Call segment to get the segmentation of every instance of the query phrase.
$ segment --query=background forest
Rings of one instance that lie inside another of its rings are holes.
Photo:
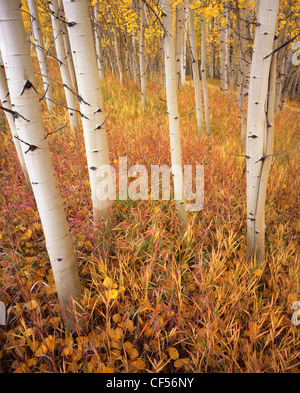
[[[0,207],[0,373],[18,373],[118,373],[159,372],[164,373],[299,372],[300,364],[299,157],[300,88],[299,48],[300,44],[300,0],[188,0],[102,0],[27,0],[0,0]],[[119,167],[121,157],[127,157],[128,165],[142,164],[150,171],[150,165],[203,165],[205,198],[202,211],[186,212],[184,196],[176,201],[173,195],[183,179],[173,172],[172,200],[103,200],[97,191],[105,175],[98,170],[104,165]]]

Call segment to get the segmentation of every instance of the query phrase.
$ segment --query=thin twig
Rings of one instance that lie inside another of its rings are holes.
[[[281,155],[294,148],[298,147],[300,144],[300,143],[297,144],[279,153],[267,155],[262,157],[257,161],[254,163],[258,163],[258,162],[263,160],[267,158],[268,157],[273,157]]]

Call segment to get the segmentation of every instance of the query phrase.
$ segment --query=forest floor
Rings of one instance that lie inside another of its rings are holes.
[[[299,248],[300,217],[299,188],[299,147],[275,157],[270,176],[266,207],[266,244],[267,258],[264,265],[258,266],[246,260],[246,216],[245,159],[228,154],[242,154],[239,108],[235,99],[230,106],[228,96],[220,91],[214,80],[209,85],[212,135],[197,134],[196,127],[194,91],[189,81],[179,92],[183,164],[205,165],[205,201],[203,210],[190,214],[190,227],[183,237],[179,235],[175,207],[173,201],[117,201],[114,206],[115,224],[113,228],[93,224],[88,175],[82,130],[74,133],[68,127],[48,137],[79,264],[79,273],[84,288],[83,313],[85,329],[72,336],[63,325],[39,217],[31,189],[25,184],[3,113],[0,114],[0,210],[0,298],[7,307],[7,324],[0,327],[0,372],[148,372],[294,372],[300,370],[300,328],[291,323],[293,302],[300,301],[300,271]],[[128,157],[128,165],[170,164],[170,147],[166,104],[157,97],[154,86],[149,84],[147,109],[141,110],[140,94],[131,81],[123,87],[111,77],[107,76],[107,92],[103,89],[106,114],[111,112],[106,121],[112,165],[118,166],[119,157]],[[275,121],[275,152],[281,152],[299,143],[300,105],[293,102],[280,111]],[[65,110],[57,106],[55,116],[49,117],[42,102],[46,132],[55,131],[67,122]],[[62,101],[59,85],[54,86],[57,101]],[[56,75],[57,67],[51,62],[51,75]],[[262,272],[265,271],[265,285],[260,285]],[[160,88],[160,97],[165,97]]]

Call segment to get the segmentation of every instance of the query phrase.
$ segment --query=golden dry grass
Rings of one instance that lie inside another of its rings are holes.
[[[203,164],[205,168],[205,205],[203,211],[190,214],[190,227],[183,237],[179,236],[174,202],[134,201],[118,201],[114,208],[116,223],[112,230],[92,224],[91,205],[82,131],[74,134],[68,128],[49,138],[54,161],[79,262],[79,270],[84,288],[83,312],[87,330],[73,336],[63,327],[42,231],[31,190],[25,185],[2,113],[0,118],[1,194],[0,298],[7,304],[8,325],[0,327],[0,371],[5,372],[220,372],[299,372],[300,356],[300,329],[291,323],[293,301],[300,301],[299,218],[299,158],[297,148],[275,158],[269,183],[266,211],[266,237],[267,259],[263,267],[247,262],[245,256],[245,188],[244,159],[226,153],[242,154],[238,104],[234,101],[229,109],[227,96],[210,83],[212,137],[197,134],[193,87],[188,83],[179,92],[182,138],[183,164]],[[170,164],[168,122],[165,104],[157,99],[153,85],[149,84],[147,109],[142,112],[139,94],[131,82],[123,88],[108,75],[105,111],[113,110],[107,120],[112,163],[117,166],[119,157],[128,157],[128,164]],[[299,133],[299,104],[291,103],[277,116],[275,150],[279,152],[296,144]],[[56,130],[67,121],[64,110],[58,107],[55,117],[49,118],[45,112],[45,126],[48,131]],[[266,285],[260,286],[261,272],[266,268]],[[61,100],[61,93],[57,86],[56,97]],[[54,76],[57,71],[53,64],[51,69]]]

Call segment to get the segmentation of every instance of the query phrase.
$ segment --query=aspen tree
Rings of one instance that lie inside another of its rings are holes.
[[[186,209],[186,205],[184,199],[184,186],[182,166],[180,131],[179,113],[178,109],[177,88],[176,68],[175,59],[175,50],[174,29],[172,21],[171,12],[170,0],[161,0],[161,6],[163,13],[162,18],[164,26],[164,40],[166,80],[166,89],[170,134],[171,157],[173,181],[174,183],[174,194],[176,198],[176,205],[177,209],[179,226],[181,231],[183,231],[187,228],[188,222],[188,217]]]
[[[104,80],[105,76],[104,67],[103,55],[101,45],[100,28],[98,24],[99,5],[99,1],[96,1],[93,7],[94,28],[95,45],[97,58],[97,62],[100,76],[100,79]]]
[[[60,12],[61,18],[62,16],[61,23],[61,27],[66,55],[65,59],[68,65],[68,67],[72,84],[78,94],[78,90],[76,77],[73,59],[71,51],[70,43],[66,25],[64,12],[62,0],[58,0],[58,4]]]
[[[62,23],[62,8],[59,8],[58,4],[58,0],[49,0],[49,7],[51,12],[51,16],[56,52],[59,63],[64,89],[67,104],[70,123],[71,127],[75,130],[79,128],[78,116],[76,111],[72,110],[76,108],[77,99],[76,96],[76,87],[72,83],[71,76],[67,62],[66,58],[66,54],[63,36]]]
[[[140,4],[141,12],[140,11],[141,19],[141,24],[140,37],[139,48],[140,70],[141,89],[142,101],[142,106],[144,109],[146,105],[146,101],[147,79],[146,71],[145,50],[145,18],[144,1],[140,0]]]
[[[250,80],[248,106],[247,131],[247,151],[246,155],[247,163],[246,167],[247,175],[247,247],[248,255],[253,255],[260,261],[261,252],[258,245],[264,235],[264,225],[259,224],[264,220],[262,207],[258,203],[265,203],[259,198],[260,188],[265,178],[262,178],[262,172],[265,161],[268,131],[274,125],[269,122],[266,112],[268,102],[268,95],[270,88],[269,84],[271,57],[270,54],[273,48],[279,5],[279,0],[275,0],[271,2],[268,0],[260,0],[258,11],[252,62]]]
[[[124,74],[123,65],[121,57],[120,42],[119,33],[118,35],[117,29],[114,23],[113,22],[112,27],[114,35],[115,50],[116,60],[117,66],[118,66],[120,81],[121,86],[125,85],[124,84]]]
[[[47,62],[46,53],[44,46],[41,28],[40,23],[39,14],[37,5],[36,0],[28,0],[29,10],[30,8],[32,30],[36,48],[36,51],[42,77],[44,89],[46,101],[49,113],[53,112],[54,105],[53,98],[53,93],[51,81],[49,77],[49,71]]]
[[[196,107],[197,127],[200,134],[203,130],[203,116],[202,107],[201,86],[199,70],[199,65],[197,49],[196,36],[195,32],[194,11],[194,0],[189,0],[189,7],[188,11],[189,19],[189,34],[191,51],[192,61],[192,69],[194,82]]]
[[[201,54],[201,72],[203,89],[204,97],[204,108],[206,127],[206,131],[209,136],[211,134],[210,119],[209,95],[208,91],[207,78],[207,69],[206,71],[207,63],[207,56],[206,35],[206,23],[204,18],[203,13],[200,14],[201,26],[202,35]]]
[[[42,224],[48,253],[53,273],[60,304],[64,317],[68,325],[73,327],[70,315],[66,310],[72,306],[72,300],[79,301],[81,294],[81,288],[77,268],[77,259],[75,254],[61,197],[49,149],[46,133],[43,124],[42,116],[30,54],[29,47],[22,19],[19,0],[0,0],[0,43],[12,105],[16,114],[15,118],[18,135],[21,143],[26,165]]]
[[[7,109],[9,111],[5,111],[6,118],[9,126],[14,144],[16,149],[17,155],[27,183],[30,184],[30,183],[22,150],[20,141],[19,141],[11,104],[10,96],[6,78],[2,57],[0,51],[0,100],[2,104],[3,108]]]
[[[177,78],[178,84],[177,82],[178,89],[179,89],[182,79],[182,64],[181,66],[183,49],[184,29],[184,3],[182,2],[177,4],[176,9],[176,25],[175,23],[176,31],[175,37],[176,57],[176,68]]]
[[[183,7],[183,15],[184,23],[183,40],[181,58],[181,84],[184,86],[186,82],[186,73],[187,53],[187,39],[188,23],[188,19],[187,4],[184,0]]]
[[[106,176],[108,176],[108,183],[112,182],[112,177],[111,173],[101,173],[102,169],[110,165],[108,143],[106,131],[105,120],[101,88],[101,83],[99,75],[95,50],[91,22],[87,0],[79,0],[75,2],[71,0],[63,0],[64,9],[67,22],[69,36],[75,69],[79,95],[81,96],[80,108],[82,115],[82,120],[87,158],[91,188],[94,217],[106,220],[110,219],[110,210],[111,202],[108,195],[99,186]]]

